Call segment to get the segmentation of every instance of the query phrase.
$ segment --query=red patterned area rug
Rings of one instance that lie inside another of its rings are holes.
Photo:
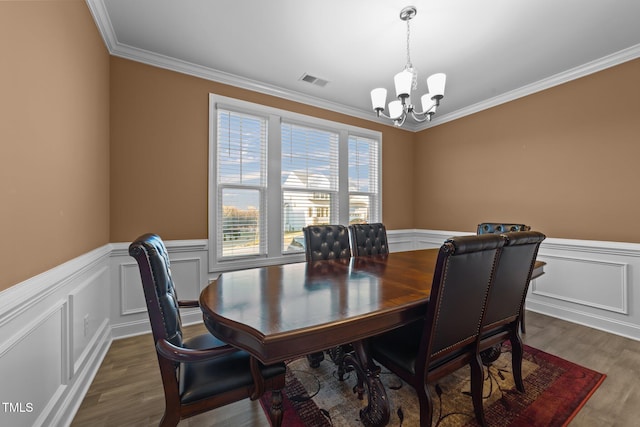
[[[511,372],[511,357],[509,345],[503,345],[501,357],[485,368],[484,405],[488,426],[535,427],[565,426],[569,423],[605,378],[605,375],[525,345],[523,368],[525,392],[521,393],[516,390]],[[338,381],[335,366],[327,356],[318,369],[309,368],[306,357],[288,362],[287,383],[284,393],[284,412],[283,427],[337,427],[362,425],[359,418],[359,411],[366,403],[366,394],[363,402],[352,391],[356,381],[354,372],[348,373],[343,382]],[[430,389],[434,404],[433,425],[438,427],[477,426],[471,400],[468,368],[464,368],[443,379]],[[419,426],[418,403],[413,388],[383,368],[381,376],[391,404],[391,419],[388,426],[401,427]],[[262,406],[268,410],[270,399],[268,394],[261,399]]]

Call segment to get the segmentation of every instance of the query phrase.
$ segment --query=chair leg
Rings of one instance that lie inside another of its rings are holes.
[[[520,312],[519,321],[520,325],[520,329],[523,334],[526,334],[525,325],[525,321],[524,323],[525,317],[525,311],[523,306],[522,309]]]
[[[479,354],[476,354],[470,361],[472,401],[476,418],[479,424],[484,427],[486,424],[483,405],[483,394],[484,372],[482,362]]]
[[[165,411],[163,417],[160,422],[159,426],[162,427],[176,427],[178,424],[180,420],[180,416],[179,414],[174,412],[175,411]]]
[[[518,391],[524,392],[524,386],[522,374],[523,348],[523,344],[517,332],[511,335],[513,335],[510,341],[512,349],[512,367],[514,379],[515,384]]]
[[[270,420],[273,427],[280,427],[282,423],[283,417],[282,398],[282,394],[281,390],[273,390],[271,398],[271,405],[269,413]]]
[[[420,427],[432,427],[433,404],[429,390],[429,385],[425,382],[424,387],[419,387],[416,390],[418,397],[419,402],[420,420]]]
[[[308,361],[311,368],[318,368],[320,365],[320,361],[321,363],[324,359],[324,352],[318,352],[310,354],[306,356]]]

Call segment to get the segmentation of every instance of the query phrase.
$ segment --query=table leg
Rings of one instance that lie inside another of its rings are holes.
[[[351,367],[346,365],[344,360],[345,356],[353,351],[353,348],[351,344],[346,344],[331,348],[326,351],[331,359],[337,367],[338,381],[344,381],[344,377],[346,373],[353,369]]]
[[[388,424],[390,417],[390,409],[387,395],[379,376],[380,372],[380,368],[374,363],[372,358],[368,354],[362,341],[352,343],[354,351],[344,356],[344,364],[351,366],[357,371],[358,383],[354,390],[358,392],[359,398],[362,398],[363,386],[366,386],[368,394],[368,405],[360,411],[360,418],[364,425],[368,427],[381,427]]]

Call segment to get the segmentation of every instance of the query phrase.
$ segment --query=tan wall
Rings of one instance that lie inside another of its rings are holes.
[[[109,186],[108,165],[109,124],[108,109],[108,54],[84,0],[70,1],[22,2],[0,2],[0,237],[0,291],[75,257],[108,243]]]
[[[156,232],[166,239],[207,239],[208,121],[209,93],[213,93],[383,132],[383,219],[390,229],[412,228],[413,224],[413,155],[415,134],[313,107],[149,66],[120,58],[111,57],[111,242],[129,242],[143,232]]]
[[[415,228],[474,231],[477,223],[487,221],[515,221],[529,224],[551,237],[611,241],[640,242],[640,227],[636,226],[640,217],[640,200],[638,188],[640,184],[640,58],[615,67],[479,113],[420,132],[417,136],[415,163],[416,198],[415,209]]]

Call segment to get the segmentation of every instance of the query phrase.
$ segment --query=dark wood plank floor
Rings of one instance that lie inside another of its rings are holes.
[[[536,313],[527,312],[526,319],[527,333],[523,335],[526,344],[606,374],[607,378],[570,425],[571,427],[592,426],[635,426],[640,424],[640,342],[635,341]],[[73,427],[157,426],[164,410],[164,400],[161,382],[151,335],[143,335],[114,341],[72,423]],[[258,402],[245,400],[183,421],[180,426],[268,427],[269,423]],[[186,327],[187,334],[201,333],[206,331],[201,325]]]

